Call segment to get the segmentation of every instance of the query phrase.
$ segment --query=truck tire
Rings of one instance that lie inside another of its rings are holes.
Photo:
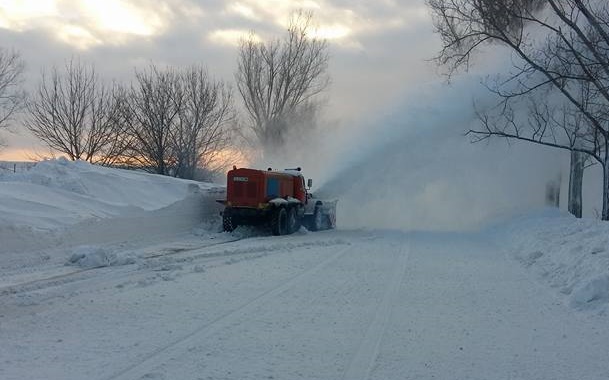
[[[287,234],[291,234],[299,230],[300,228],[300,224],[298,218],[297,211],[295,207],[291,207],[287,212]]]
[[[238,226],[235,220],[232,215],[228,212],[225,211],[223,214],[223,230],[226,232],[233,232]]]
[[[288,222],[287,213],[285,208],[278,208],[274,213],[271,219],[271,230],[273,235],[278,236],[287,234],[288,226]]]
[[[323,226],[323,217],[321,207],[316,207],[314,211],[314,213],[310,223],[310,229],[313,231],[318,231],[322,230]]]

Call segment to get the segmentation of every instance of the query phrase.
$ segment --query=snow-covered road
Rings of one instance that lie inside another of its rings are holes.
[[[406,233],[383,231],[335,231],[318,233],[303,233],[286,237],[258,237],[235,240],[222,233],[213,243],[200,241],[196,236],[141,248],[131,261],[121,265],[81,271],[56,278],[53,269],[12,279],[0,292],[0,379],[435,379],[609,379],[609,331],[603,318],[578,312],[564,305],[500,249],[476,234]]]

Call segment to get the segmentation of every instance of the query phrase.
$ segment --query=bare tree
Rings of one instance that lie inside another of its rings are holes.
[[[292,126],[287,122],[293,114],[298,113],[298,108],[306,104],[323,91],[329,83],[327,71],[329,57],[327,41],[311,36],[312,22],[312,13],[298,12],[291,17],[286,38],[265,43],[257,42],[252,35],[242,42],[239,50],[238,67],[235,76],[238,88],[250,120],[251,129],[266,154],[276,147],[281,147]]]
[[[101,83],[92,65],[85,64],[73,59],[66,63],[63,72],[56,67],[52,68],[49,75],[43,72],[41,81],[31,100],[27,103],[28,115],[26,126],[30,132],[56,151],[67,154],[71,160],[86,160],[92,162],[108,162],[109,158],[106,154],[114,149],[121,134],[119,119],[119,111],[113,89]]]
[[[513,53],[513,71],[506,77],[491,84],[489,88],[503,99],[499,108],[501,119],[493,119],[486,114],[480,115],[484,129],[471,131],[476,141],[492,136],[507,137],[581,153],[592,157],[602,165],[604,174],[602,220],[609,220],[609,127],[606,117],[609,98],[609,13],[606,2],[591,0],[426,0],[434,16],[435,27],[444,42],[437,62],[446,66],[450,75],[462,67],[467,68],[474,53],[484,44],[495,43],[508,47]],[[554,116],[556,112],[533,112],[525,116],[514,110],[514,105],[523,99],[533,105],[544,94],[559,94],[564,108],[557,110],[564,113],[562,118]],[[577,162],[571,165],[573,175],[585,167]],[[574,198],[581,194],[581,189],[570,196]],[[570,188],[582,182],[576,178]],[[576,205],[570,204],[569,209],[576,209]],[[573,159],[580,160],[576,152]]]
[[[138,166],[154,173],[192,179],[201,168],[208,170],[224,149],[231,145],[231,129],[234,125],[234,115],[231,90],[222,82],[212,80],[203,67],[195,66],[181,71],[170,67],[162,70],[151,64],[148,70],[136,73],[136,83],[128,90],[123,111],[125,124],[130,138],[129,152],[124,163],[130,166]]]
[[[125,117],[128,98],[128,94],[125,88],[119,84],[115,83],[111,90],[111,117],[113,121],[112,126],[114,127],[109,130],[105,137],[105,143],[101,146],[95,162],[102,165],[109,166],[119,166],[124,163],[129,151],[134,144],[133,136],[128,133]]]
[[[123,110],[125,123],[129,134],[132,138],[132,144],[129,149],[128,160],[129,165],[138,166],[157,174],[170,175],[170,168],[174,165],[173,148],[173,127],[178,117],[182,99],[179,83],[179,77],[176,71],[171,69],[161,70],[154,65],[150,65],[149,70],[136,73],[136,81],[129,90]]]
[[[178,115],[178,123],[176,129],[174,141],[174,149],[176,156],[176,164],[175,175],[180,178],[195,179],[198,168],[203,168],[210,172],[215,172],[214,165],[220,162],[219,158],[231,144],[232,130],[235,126],[235,117],[232,100],[232,92],[222,81],[213,81],[202,67],[191,67],[180,74],[183,100]]]
[[[25,98],[25,94],[21,87],[23,73],[25,65],[18,52],[0,48],[0,129],[7,127],[14,115],[23,105]]]

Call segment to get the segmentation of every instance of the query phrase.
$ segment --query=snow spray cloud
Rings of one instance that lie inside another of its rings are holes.
[[[441,83],[433,84],[404,99],[398,111],[375,122],[369,121],[339,139],[334,139],[334,157],[324,159],[326,182],[319,191],[325,197],[339,198],[338,219],[341,228],[383,228],[413,230],[439,230],[450,231],[475,229],[496,218],[533,208],[544,206],[546,183],[558,176],[564,154],[558,151],[522,143],[509,144],[500,139],[474,144],[463,134],[478,123],[473,110],[473,98],[482,91],[479,80],[461,80],[448,87]]]
[[[476,229],[497,218],[544,206],[546,184],[551,180],[556,180],[569,155],[560,151],[520,142],[509,143],[503,139],[492,139],[474,145],[464,134],[467,130],[480,126],[473,109],[474,98],[481,107],[495,102],[480,82],[487,73],[501,72],[509,62],[509,54],[496,54],[480,63],[475,76],[473,72],[458,78],[448,87],[440,78],[435,83],[413,86],[399,99],[382,110],[359,118],[358,124],[323,123],[317,127],[315,136],[295,136],[289,137],[285,153],[267,162],[257,163],[259,167],[283,165],[282,168],[303,166],[305,176],[314,178],[314,192],[321,197],[338,199],[338,228],[385,228],[408,230],[441,230],[448,231]]]

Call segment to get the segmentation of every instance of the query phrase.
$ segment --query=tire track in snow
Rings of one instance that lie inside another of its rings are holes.
[[[108,380],[131,380],[144,378],[149,373],[152,368],[170,360],[175,357],[179,357],[179,353],[188,349],[188,347],[198,342],[204,341],[207,337],[224,329],[237,322],[260,305],[276,297],[302,282],[308,277],[315,274],[325,267],[337,260],[346,253],[350,246],[347,246],[316,265],[285,281],[279,285],[259,295],[253,299],[207,324],[203,325],[198,329],[189,334],[178,339],[146,356],[143,360],[105,379]]]
[[[133,269],[132,265],[110,266],[104,266],[88,268],[75,269],[65,273],[53,275],[0,287],[0,298],[17,296],[33,292],[44,291],[54,288],[58,289],[61,293],[49,293],[37,299],[37,303],[61,296],[67,293],[72,294],[79,292],[84,288],[94,288],[101,289],[108,280],[106,275],[111,273],[110,281],[115,281],[124,278],[135,278],[135,276],[146,275],[147,271],[158,272],[171,265],[192,264],[205,264],[218,263],[223,264],[225,260],[238,261],[244,258],[253,259],[280,253],[285,250],[313,246],[331,246],[347,244],[342,241],[321,241],[298,243],[280,243],[268,245],[262,245],[258,247],[239,248],[217,251],[211,249],[220,246],[231,246],[231,244],[248,238],[240,238],[231,240],[194,247],[166,250],[164,254],[153,254],[149,256],[140,256]],[[100,285],[95,288],[94,284]]]
[[[75,269],[68,272],[27,281],[20,282],[6,286],[0,287],[0,297],[8,295],[12,295],[45,289],[45,288],[64,285],[82,279],[79,275],[83,274],[104,268],[108,268],[108,266],[98,266],[87,268]],[[245,239],[243,238],[234,239],[210,244],[199,245],[192,247],[164,250],[158,253],[143,256],[138,259],[145,261],[174,256],[195,251],[204,250],[222,245],[233,243]],[[209,254],[200,254],[194,258],[216,258],[231,255],[226,253],[213,253]],[[248,252],[238,252],[234,254],[242,254]]]
[[[368,328],[349,366],[343,374],[343,379],[348,380],[365,380],[369,378],[379,353],[379,348],[394,305],[397,301],[400,287],[403,279],[410,253],[410,242],[404,242],[399,250],[398,263],[394,268],[380,304],[371,323]]]
[[[240,241],[246,238],[238,238],[229,240],[208,244],[198,245],[193,247],[189,247],[169,248],[157,253],[150,254],[140,257],[145,260],[152,259],[160,257],[167,257],[172,255],[204,249]]]

